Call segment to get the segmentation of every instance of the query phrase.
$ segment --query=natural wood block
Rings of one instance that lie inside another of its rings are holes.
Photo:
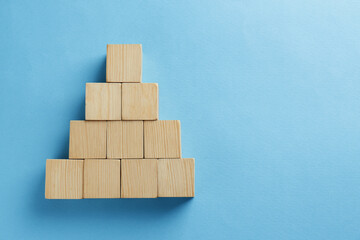
[[[181,143],[180,124],[180,120],[161,120],[157,121],[144,121],[144,152],[145,158],[181,158]]]
[[[185,159],[158,159],[158,197],[194,197],[195,183],[195,160],[192,158]]]
[[[121,159],[121,198],[157,198],[157,159]]]
[[[84,159],[84,198],[120,198],[120,159],[117,160],[113,159]]]
[[[107,158],[143,158],[143,121],[107,121]]]
[[[106,158],[106,121],[70,121],[70,129],[69,152],[69,158],[75,159],[96,158]]]
[[[45,196],[46,199],[83,199],[83,160],[54,159],[47,159],[46,164]]]
[[[126,83],[122,85],[122,120],[158,120],[158,84],[154,83],[142,83],[136,84]]]
[[[115,83],[111,84],[105,83],[86,83],[86,113],[85,120],[121,120],[121,83]]]
[[[108,44],[107,47],[106,72],[106,82],[141,82],[142,74],[142,44]]]

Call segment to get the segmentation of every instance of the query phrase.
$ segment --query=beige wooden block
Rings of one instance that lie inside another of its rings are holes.
[[[105,83],[86,83],[86,102],[85,106],[86,110],[85,119],[88,120],[121,120],[121,83],[115,83],[111,84]]]
[[[46,164],[45,196],[46,199],[83,199],[83,160],[54,159],[47,159]]]
[[[143,158],[143,121],[107,121],[107,158]]]
[[[70,129],[69,152],[69,158],[74,159],[97,158],[106,158],[106,121],[70,121]]]
[[[142,83],[136,84],[126,83],[122,85],[122,120],[158,120],[158,84],[154,83]]]
[[[157,159],[121,159],[121,198],[157,198]]]
[[[192,158],[185,159],[158,159],[158,197],[194,197],[195,185],[195,160]]]
[[[113,159],[84,159],[84,198],[120,198],[120,159],[117,160]]]
[[[181,143],[180,124],[180,120],[161,120],[157,121],[144,121],[144,152],[145,158],[181,158]]]
[[[107,47],[106,72],[106,82],[141,82],[142,74],[142,44],[108,44]]]

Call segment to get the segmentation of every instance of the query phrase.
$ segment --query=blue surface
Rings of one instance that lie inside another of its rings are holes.
[[[0,239],[133,239],[308,239],[360,239],[360,44],[360,3],[356,1],[257,1],[181,1],[177,3],[157,0],[152,3],[141,1],[26,1],[6,0],[1,2],[0,13],[0,134],[1,169],[0,180]],[[183,157],[196,157],[196,198],[192,199],[50,201],[44,199],[44,182],[45,160],[49,158],[67,158],[68,152],[69,120],[84,119],[85,82],[105,81],[105,56],[107,43],[143,43],[143,82],[159,82],[160,96],[160,119],[181,119]]]

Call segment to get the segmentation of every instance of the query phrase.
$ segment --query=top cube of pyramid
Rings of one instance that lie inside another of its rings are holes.
[[[106,82],[141,82],[142,74],[142,44],[108,44],[107,47],[106,70]]]

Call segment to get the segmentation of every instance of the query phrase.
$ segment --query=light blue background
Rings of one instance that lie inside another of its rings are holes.
[[[281,1],[151,1],[19,1],[2,0],[0,8],[0,134],[1,162],[0,239],[130,239],[134,238],[153,239],[360,239],[360,1],[303,0]],[[45,159],[50,158],[68,158],[69,120],[84,119],[85,82],[105,82],[105,56],[107,43],[143,43],[143,82],[158,82],[160,91],[160,119],[181,119],[183,157],[196,157],[196,197],[191,200],[182,199],[53,201],[44,199],[44,183]]]

